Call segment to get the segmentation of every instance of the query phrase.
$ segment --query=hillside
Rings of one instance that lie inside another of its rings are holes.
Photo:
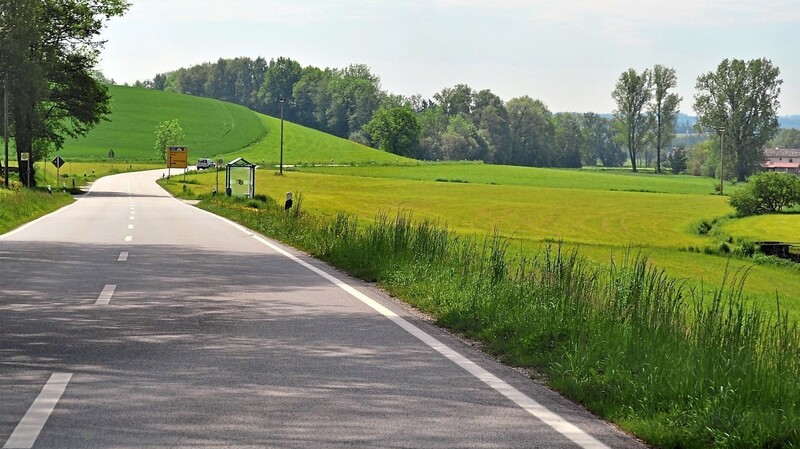
[[[261,139],[267,131],[256,114],[244,107],[224,102],[168,92],[117,86],[109,86],[111,113],[107,121],[102,122],[84,138],[67,141],[60,153],[63,157],[73,159],[105,159],[109,149],[113,149],[118,159],[129,160],[152,160],[156,158],[154,148],[154,133],[157,123],[177,118],[186,135],[185,145],[189,146],[192,157],[207,157],[234,151]]]
[[[105,160],[110,149],[114,150],[117,159],[128,161],[157,161],[156,153],[153,148],[155,126],[164,120],[178,119],[186,137],[183,143],[190,148],[190,161],[202,157],[222,158],[227,161],[240,156],[259,164],[277,164],[280,158],[280,120],[254,112],[242,106],[216,100],[156,90],[117,86],[109,86],[112,114],[82,139],[68,140],[59,155],[68,160]],[[410,163],[414,161],[294,124],[284,122],[284,162],[288,164],[309,163],[342,163],[346,162],[383,164]]]

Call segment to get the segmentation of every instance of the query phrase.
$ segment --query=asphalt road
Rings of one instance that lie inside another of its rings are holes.
[[[6,448],[127,448],[150,447],[189,448],[318,448],[359,447],[382,448],[637,448],[639,443],[523,375],[501,365],[420,318],[383,293],[302,254],[168,196],[154,182],[160,172],[113,175],[96,181],[89,195],[70,206],[0,238],[0,445]]]

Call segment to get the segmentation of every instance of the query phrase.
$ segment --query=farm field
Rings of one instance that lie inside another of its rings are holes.
[[[331,217],[340,211],[355,215],[363,222],[371,222],[378,213],[412,212],[414,220],[433,220],[459,233],[480,236],[490,234],[496,229],[524,253],[532,254],[548,243],[561,242],[569,248],[578,247],[581,253],[599,264],[607,265],[612,257],[621,257],[627,247],[647,255],[652,263],[674,277],[684,279],[697,288],[713,289],[719,286],[727,271],[731,277],[740,270],[749,270],[745,290],[768,310],[774,310],[776,292],[781,299],[781,310],[790,310],[795,318],[800,318],[800,273],[797,269],[755,265],[749,260],[686,251],[690,247],[699,249],[718,246],[716,239],[696,233],[698,223],[728,216],[732,211],[726,198],[706,193],[657,193],[605,190],[621,178],[636,181],[636,176],[589,172],[537,169],[522,169],[538,175],[535,184],[546,185],[549,176],[559,188],[524,185],[524,179],[519,175],[515,185],[500,185],[504,178],[492,177],[492,172],[502,173],[515,167],[446,164],[441,166],[442,172],[460,178],[484,179],[484,183],[442,182],[387,177],[388,173],[422,172],[427,177],[435,176],[436,164],[417,167],[337,167],[288,172],[283,176],[275,176],[273,171],[258,171],[255,191],[281,200],[287,190],[302,195],[302,208]],[[691,178],[663,176],[664,180],[645,175],[639,182],[649,192],[653,180],[664,190],[685,191],[700,188],[681,186],[681,182],[699,182]],[[212,173],[192,175],[190,189],[196,194],[210,192],[215,181]],[[570,185],[585,188],[567,187],[563,179],[570,179]]]
[[[351,176],[481,184],[526,186],[531,187],[562,188],[659,193],[692,194],[713,194],[716,183],[714,179],[691,176],[683,176],[644,174],[634,174],[629,171],[621,172],[619,170],[609,171],[561,169],[557,170],[528,167],[475,164],[423,163],[413,167],[304,167],[302,171]]]
[[[727,222],[722,224],[721,229],[724,233],[737,237],[753,240],[776,241],[800,243],[800,214],[789,214],[758,216],[748,217]]]

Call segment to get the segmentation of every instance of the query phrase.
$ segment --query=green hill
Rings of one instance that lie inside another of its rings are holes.
[[[266,130],[257,115],[245,107],[223,102],[175,93],[128,87],[110,86],[111,104],[111,113],[107,121],[102,122],[84,138],[68,141],[60,153],[64,158],[79,159],[105,159],[109,149],[114,149],[117,158],[127,160],[152,160],[157,158],[153,148],[156,124],[166,120],[178,119],[187,139],[180,143],[189,146],[193,158],[204,157],[232,152],[260,140],[265,135]]]
[[[102,122],[84,138],[68,140],[59,154],[67,160],[106,160],[109,149],[113,149],[117,159],[129,161],[156,161],[157,157],[153,147],[155,139],[154,133],[157,124],[166,120],[178,119],[186,137],[185,141],[180,143],[190,148],[190,162],[202,157],[222,158],[228,161],[240,156],[261,165],[278,164],[280,157],[280,120],[254,112],[242,106],[216,100],[156,90],[117,86],[109,86],[111,113],[107,121]],[[378,150],[292,123],[284,122],[284,164],[315,163],[346,163],[407,164],[415,161]]]

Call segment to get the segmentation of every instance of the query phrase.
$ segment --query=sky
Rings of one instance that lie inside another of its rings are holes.
[[[768,58],[781,72],[780,115],[800,115],[800,0],[506,0],[128,0],[133,4],[125,16],[111,18],[101,36],[106,42],[98,69],[119,84],[151,79],[156,74],[224,58],[289,57],[304,66],[343,68],[351,64],[365,64],[381,79],[381,87],[392,94],[432,96],[444,88],[464,83],[476,90],[488,89],[506,101],[525,95],[541,100],[554,112],[613,112],[611,93],[620,74],[630,68],[640,71],[658,64],[676,69],[682,112],[692,115],[696,77],[715,70],[721,60]]]

